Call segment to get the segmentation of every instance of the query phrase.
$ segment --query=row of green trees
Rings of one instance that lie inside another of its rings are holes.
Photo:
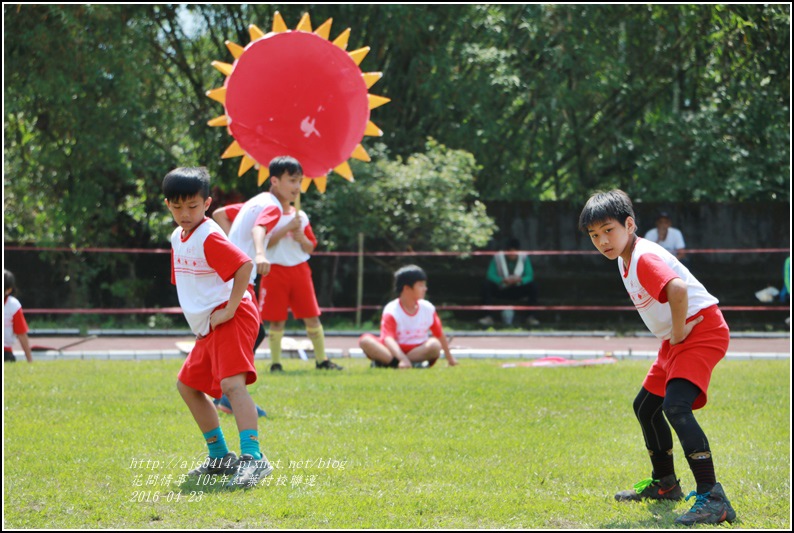
[[[314,27],[333,17],[332,38],[351,27],[350,49],[372,47],[360,68],[385,74],[370,92],[390,97],[393,102],[374,111],[373,120],[386,134],[376,143],[369,137],[363,142],[375,161],[354,166],[355,184],[332,178],[326,195],[308,194],[305,203],[327,248],[352,249],[357,228],[366,227],[369,242],[388,249],[469,249],[486,245],[494,229],[480,201],[514,199],[583,201],[593,189],[620,186],[638,200],[789,200],[790,5],[281,5],[34,5],[4,4],[4,223],[5,241],[70,246],[162,246],[172,225],[163,207],[159,186],[163,175],[174,166],[205,165],[213,171],[219,197],[235,192],[247,197],[257,190],[253,173],[237,178],[237,161],[219,159],[231,139],[222,128],[209,128],[205,122],[223,111],[204,94],[224,81],[210,62],[232,60],[223,42],[249,43],[248,24],[268,30],[277,9],[292,29],[308,11]],[[94,283],[104,269],[122,273],[130,267],[122,256],[108,256],[95,272],[78,260],[51,266],[84,283]],[[133,291],[108,282],[120,296]]]

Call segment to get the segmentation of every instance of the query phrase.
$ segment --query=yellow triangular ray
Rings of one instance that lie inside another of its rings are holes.
[[[382,130],[379,129],[375,124],[368,120],[364,134],[364,135],[369,136],[382,136],[383,134]]]
[[[326,189],[327,181],[327,176],[321,176],[316,178],[315,178],[311,181],[314,181],[315,185],[320,192],[321,193],[325,193]]]
[[[257,182],[258,186],[262,186],[267,180],[269,177],[269,168],[262,166],[261,166],[258,171],[258,178]]]
[[[327,40],[329,39],[330,31],[333,19],[330,18],[326,21],[314,31],[315,34]]]
[[[368,97],[369,109],[371,110],[381,106],[391,101],[390,98],[369,94],[366,96]]]
[[[304,193],[307,191],[313,180],[312,178],[304,177],[301,183],[301,192]]]
[[[264,37],[265,33],[255,25],[251,24],[250,26],[249,24],[249,36],[250,34],[251,41],[255,41]]]
[[[211,65],[223,74],[228,77],[232,73],[233,65],[226,63],[218,61],[212,61]]]
[[[354,159],[367,162],[371,161],[370,157],[361,144],[358,144],[355,148],[350,157]]]
[[[371,88],[376,82],[382,78],[383,73],[379,72],[375,72],[371,73],[366,73],[362,74],[365,84],[367,89]]]
[[[351,31],[350,28],[345,29],[332,43],[343,50],[346,50],[347,48],[349,36]]]
[[[236,140],[225,150],[221,157],[223,159],[237,157],[245,155],[245,153]]]
[[[225,115],[221,115],[208,121],[208,125],[212,127],[228,126],[228,117]]]
[[[350,56],[352,58],[356,65],[360,65],[364,58],[368,53],[370,51],[370,47],[364,47],[348,53]]]
[[[238,177],[242,176],[246,172],[257,163],[255,160],[246,154],[244,154],[238,171]]]
[[[296,31],[302,31],[312,33],[310,18],[308,13],[304,13],[297,27],[296,26]]]
[[[354,181],[353,176],[352,170],[347,162],[343,162],[343,163],[334,168],[334,171],[344,178],[349,181]]]
[[[225,44],[227,48],[231,53],[234,58],[237,59],[241,56],[244,51],[243,47],[226,39]]]
[[[223,87],[210,90],[205,93],[208,97],[225,105],[226,91],[226,87]]]
[[[280,13],[277,11],[274,15],[272,30],[275,33],[282,33],[287,31],[288,29]]]

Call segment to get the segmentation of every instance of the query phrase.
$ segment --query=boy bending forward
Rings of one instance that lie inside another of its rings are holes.
[[[209,449],[209,459],[187,475],[232,475],[227,488],[251,487],[274,469],[259,450],[256,407],[245,386],[256,381],[253,348],[259,329],[258,311],[247,290],[249,277],[253,267],[251,259],[228,240],[220,227],[204,215],[212,202],[209,196],[209,173],[202,167],[172,169],[164,178],[162,187],[166,205],[179,226],[172,234],[172,281],[176,286],[180,305],[197,340],[179,372],[177,388],[203,434]],[[241,454],[239,458],[228,450],[215,407],[205,394],[217,398],[225,393],[231,402],[240,435]]]
[[[613,190],[592,195],[579,216],[579,228],[589,235],[594,246],[610,260],[617,260],[620,274],[631,299],[647,327],[663,343],[634,403],[634,411],[640,423],[652,466],[652,477],[635,485],[635,489],[619,492],[615,497],[618,501],[661,500],[679,500],[684,496],[674,469],[672,435],[665,416],[678,436],[697,485],[687,498],[697,497],[691,510],[674,520],[679,524],[717,523],[735,520],[736,514],[716,478],[709,443],[692,412],[705,405],[712,370],[725,355],[729,342],[729,329],[718,307],[718,302],[675,256],[654,242],[638,237],[632,202],[623,191]]]

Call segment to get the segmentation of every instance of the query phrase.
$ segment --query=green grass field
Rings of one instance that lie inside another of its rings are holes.
[[[617,503],[612,495],[650,474],[650,466],[631,403],[651,362],[622,361],[615,365],[567,368],[501,368],[498,361],[462,360],[460,367],[402,371],[371,369],[363,360],[342,360],[345,372],[323,373],[298,360],[286,360],[287,375],[260,374],[260,381],[250,387],[253,398],[269,412],[260,425],[264,453],[277,467],[268,485],[237,492],[180,480],[180,476],[207,454],[202,436],[174,387],[180,360],[162,361],[66,361],[4,364],[4,528],[13,528],[539,528],[597,528],[642,529],[666,528],[693,503]],[[790,361],[722,362],[714,373],[708,406],[695,414],[710,439],[718,475],[739,516],[733,528],[791,529]],[[231,449],[240,453],[234,418],[221,414],[221,424]],[[695,486],[676,439],[677,466],[685,493]]]

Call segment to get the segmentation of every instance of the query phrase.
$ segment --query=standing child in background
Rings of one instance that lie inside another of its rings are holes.
[[[281,246],[283,237],[299,223],[290,204],[297,201],[303,176],[302,166],[295,158],[288,156],[278,156],[269,163],[270,190],[259,194],[244,203],[233,218],[229,234],[229,239],[255,260],[260,277],[260,319],[271,321],[269,344],[271,355],[271,372],[284,372],[280,360],[283,331],[287,316],[287,305],[291,306],[296,317],[305,319],[309,336],[314,346],[317,369],[342,369],[327,359],[324,349],[324,334],[318,318],[319,313],[307,261],[309,256],[304,247],[293,239],[292,248]],[[271,260],[264,255],[272,241],[276,245],[267,254],[272,258],[275,253],[276,260]],[[293,225],[287,230],[276,235],[276,231],[286,227],[291,221]],[[291,263],[295,258],[288,252],[294,252],[299,260],[295,266]],[[255,283],[252,276],[251,287]],[[291,278],[300,275],[299,279]]]
[[[280,184],[275,184],[270,191],[280,199],[284,214],[271,232],[268,246],[271,269],[269,275],[261,280],[260,297],[262,320],[270,322],[270,335],[269,340],[272,360],[271,371],[284,371],[280,362],[281,344],[288,315],[288,308],[292,311],[294,317],[304,321],[308,338],[311,340],[314,350],[316,370],[343,370],[340,366],[329,360],[325,352],[325,342],[324,331],[319,317],[321,313],[316,297],[311,271],[308,261],[317,244],[316,238],[311,227],[308,217],[304,211],[298,210],[289,203],[295,200],[280,190]]]
[[[243,205],[243,203],[238,203],[218,208],[213,212],[212,217],[228,237],[233,222]],[[227,396],[224,394],[218,399],[213,399],[213,402],[217,409],[228,414],[233,414],[233,409]],[[254,354],[266,336],[266,331],[260,321],[258,336],[253,348]],[[260,417],[266,416],[266,411],[256,404],[257,415]],[[254,287],[249,284],[249,289],[256,304],[256,293]]]
[[[272,472],[273,468],[260,450],[255,405],[245,386],[256,381],[253,347],[259,327],[258,312],[246,287],[253,268],[251,260],[229,241],[219,226],[205,215],[211,201],[209,194],[209,174],[204,167],[176,168],[165,176],[162,186],[165,202],[178,226],[172,234],[172,281],[176,286],[180,305],[197,340],[178,374],[177,388],[203,434],[209,449],[209,459],[187,475],[233,474],[227,488],[250,487]],[[241,455],[238,459],[228,448],[221,430],[217,411],[206,395],[219,399],[222,393],[227,395],[233,407],[240,438]]]
[[[419,368],[435,364],[443,349],[449,366],[454,366],[458,364],[452,355],[440,320],[433,305],[424,298],[427,291],[427,276],[421,268],[415,265],[408,265],[395,272],[395,288],[399,297],[386,305],[383,310],[380,339],[368,333],[360,336],[359,345],[371,362],[373,367],[387,367],[404,369]],[[429,338],[428,331],[433,332],[434,338]]]
[[[594,246],[610,260],[617,260],[620,275],[632,301],[651,332],[662,341],[657,358],[652,366],[634,403],[634,411],[640,423],[653,470],[651,478],[636,484],[634,490],[618,492],[615,497],[618,501],[661,500],[679,500],[684,496],[674,469],[672,435],[665,416],[678,436],[697,485],[687,498],[696,497],[694,507],[674,521],[679,524],[717,523],[735,520],[736,514],[716,478],[709,441],[692,413],[706,404],[708,387],[713,369],[725,355],[729,342],[729,330],[717,305],[718,301],[673,255],[659,245],[636,235],[637,227],[631,199],[622,191],[614,190],[592,195],[579,216],[579,228],[589,235]]]
[[[26,359],[29,363],[33,362],[31,349],[29,339],[27,333],[29,329],[23,313],[21,303],[12,295],[15,291],[15,279],[13,274],[9,271],[4,269],[4,311],[3,315],[4,325],[4,362],[15,362],[16,358],[13,352],[14,339],[18,338],[23,349]]]

